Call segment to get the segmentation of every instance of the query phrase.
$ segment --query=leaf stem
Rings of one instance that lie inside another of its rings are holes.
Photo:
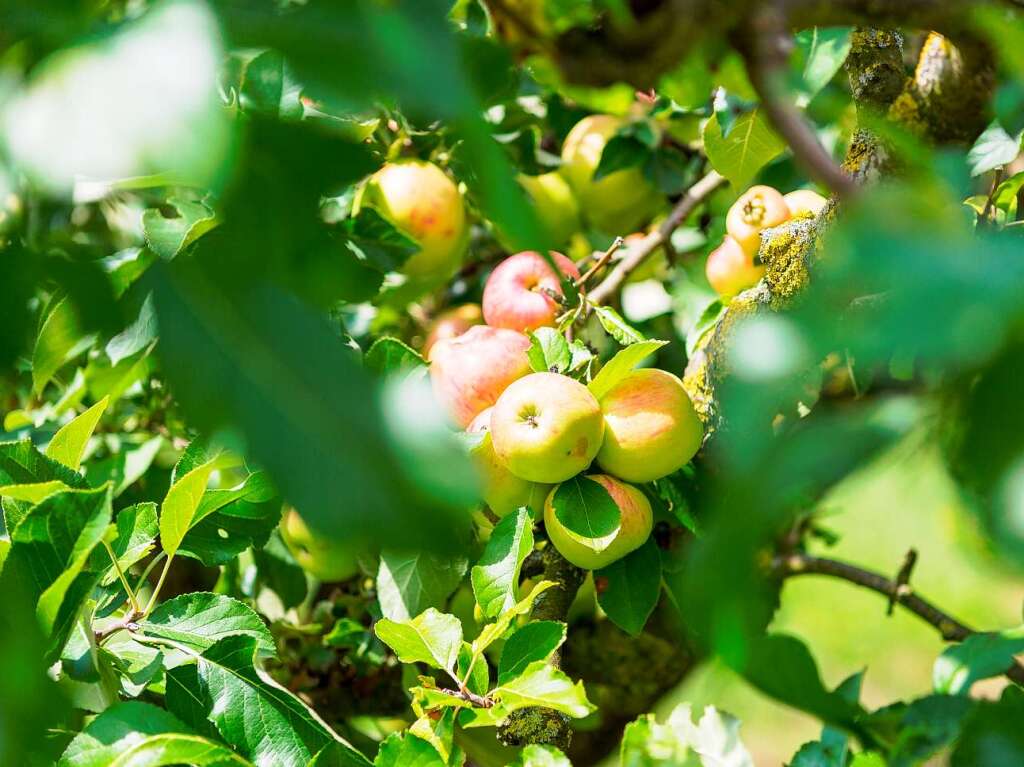
[[[129,584],[125,575],[112,548],[108,542],[104,539],[103,544],[111,559],[113,566],[122,585],[125,590],[132,608],[132,612],[137,614],[141,612],[141,608],[138,601],[136,593]]]
[[[160,576],[149,601],[142,615],[143,618],[148,617],[155,605],[161,591],[170,567],[173,557],[169,555],[166,560]]]

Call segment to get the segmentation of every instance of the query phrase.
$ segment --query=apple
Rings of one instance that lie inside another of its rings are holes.
[[[786,194],[782,197],[790,211],[792,217],[816,217],[827,203],[827,199],[813,190],[805,189],[799,189]]]
[[[763,277],[765,270],[763,266],[754,263],[753,255],[746,251],[731,237],[727,235],[720,246],[708,255],[705,272],[709,283],[720,296],[727,299],[756,284]]]
[[[455,338],[438,341],[430,351],[430,376],[435,397],[461,428],[467,427],[479,413],[494,404],[510,383],[532,372],[527,353],[531,343],[524,334],[508,329],[477,325]]]
[[[605,437],[595,461],[603,470],[623,480],[638,483],[649,482],[671,474],[687,463],[699,449],[703,436],[703,427],[679,378],[662,369],[635,369],[611,388],[600,400],[605,423]]]
[[[503,517],[523,506],[528,506],[536,517],[542,513],[546,496],[551,489],[550,485],[531,482],[520,478],[510,472],[498,458],[494,450],[490,429],[490,419],[493,408],[488,408],[479,414],[467,428],[468,433],[484,432],[483,438],[469,452],[480,474],[483,486],[483,500],[497,517]]]
[[[365,205],[376,209],[419,243],[420,249],[409,257],[400,271],[413,279],[432,280],[449,277],[459,265],[468,240],[468,228],[463,200],[456,184],[435,164],[417,160],[403,160],[387,164],[371,176],[359,191],[353,206],[355,214]]]
[[[502,261],[492,272],[485,285],[482,299],[483,315],[488,325],[526,332],[542,326],[553,326],[563,310],[560,305],[547,291],[563,296],[559,276],[541,254],[533,251],[524,251]],[[579,279],[580,273],[572,261],[561,254],[552,251],[550,254],[564,275],[571,279]]]
[[[586,386],[569,377],[553,373],[542,372],[531,374],[512,383],[498,398],[491,416],[491,432],[494,449],[500,461],[516,476],[533,482],[554,483],[566,480],[588,467],[600,448],[603,436],[604,422],[599,403]]]
[[[583,217],[596,229],[613,235],[636,230],[654,215],[663,200],[655,186],[646,178],[641,168],[635,166],[616,171],[597,181],[593,179],[606,143],[626,121],[621,118],[607,115],[591,115],[578,122],[567,135],[562,150],[563,164],[560,169],[575,194]]]
[[[751,256],[755,256],[760,248],[760,234],[763,229],[782,224],[791,217],[790,211],[782,195],[774,188],[762,185],[755,185],[742,194],[730,208],[726,217],[726,226],[728,234]]]
[[[557,170],[545,174],[534,176],[519,174],[518,181],[526,193],[539,218],[541,224],[554,247],[563,247],[579,229],[579,207],[571,188],[563,176]]]
[[[439,341],[457,337],[473,326],[483,324],[483,314],[479,304],[467,303],[447,310],[438,315],[431,324],[422,348],[424,357],[428,357],[431,349]]]
[[[558,519],[554,511],[553,501],[557,488],[548,495],[544,512],[545,528],[550,541],[565,559],[578,567],[589,570],[596,570],[607,566],[643,545],[650,535],[653,527],[653,514],[649,501],[639,489],[610,476],[597,474],[585,476],[581,479],[597,482],[605,488],[620,510],[620,526],[616,531],[602,538],[592,538],[580,535],[566,528]]]
[[[339,540],[318,536],[308,527],[296,510],[288,509],[281,520],[280,529],[282,538],[300,567],[321,581],[328,582],[343,581],[355,576],[359,571],[357,556],[349,546]]]

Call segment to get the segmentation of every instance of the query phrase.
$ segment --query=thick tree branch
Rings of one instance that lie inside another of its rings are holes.
[[[616,293],[628,276],[661,246],[668,242],[675,229],[714,191],[725,182],[725,178],[713,170],[691,186],[683,195],[663,223],[653,232],[647,235],[641,243],[629,249],[628,254],[618,262],[608,275],[587,297],[592,304],[600,304]]]
[[[792,553],[778,556],[773,563],[774,572],[784,579],[804,575],[823,575],[841,579],[879,593],[905,608],[935,628],[946,641],[960,642],[978,632],[915,593],[907,582],[909,575],[893,580],[878,573],[836,560],[812,556],[800,553]],[[1015,682],[1024,685],[1024,667],[1015,661],[1005,672],[1006,676]]]

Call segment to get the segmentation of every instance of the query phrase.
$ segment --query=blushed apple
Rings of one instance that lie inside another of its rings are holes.
[[[756,284],[763,277],[765,270],[763,266],[755,263],[752,255],[746,251],[730,236],[726,236],[720,246],[708,255],[705,268],[706,276],[713,289],[721,296],[727,299]]]
[[[563,144],[561,173],[565,176],[576,197],[583,217],[595,228],[610,235],[627,233],[637,229],[653,216],[663,199],[654,185],[645,176],[641,168],[635,166],[616,171],[596,181],[592,178],[599,165],[606,144],[625,122],[622,118],[609,115],[591,115],[578,122],[568,134]]]
[[[494,450],[490,429],[490,419],[493,408],[488,408],[477,416],[466,430],[472,433],[483,433],[481,440],[471,448],[470,454],[481,476],[483,487],[483,500],[497,517],[503,517],[523,506],[528,506],[537,518],[542,514],[545,499],[552,486],[546,484],[539,484],[522,479],[512,474],[498,458]]]
[[[566,528],[557,517],[553,503],[557,488],[551,491],[545,503],[544,519],[546,532],[552,544],[567,561],[583,569],[594,570],[608,566],[643,545],[650,535],[653,527],[653,514],[649,501],[639,489],[610,476],[597,474],[583,476],[580,481],[594,481],[603,486],[620,510],[620,524],[617,530],[602,538],[592,538],[580,535]]]
[[[518,178],[538,216],[541,224],[550,239],[550,244],[555,247],[562,247],[566,245],[573,234],[579,231],[580,225],[579,207],[571,188],[563,176],[557,170],[542,175],[532,176],[521,174]]]
[[[530,340],[521,333],[507,329],[476,325],[457,337],[436,342],[430,353],[430,375],[435,397],[461,428],[467,427],[481,411],[493,405],[509,384],[530,373],[531,369],[527,353],[530,346]]]
[[[752,257],[756,255],[760,247],[760,234],[763,229],[782,224],[790,218],[790,211],[782,195],[774,188],[762,185],[755,185],[742,194],[730,208],[726,217],[726,226],[728,234]]]
[[[698,451],[703,437],[703,427],[679,378],[662,369],[635,369],[611,388],[600,400],[605,422],[604,441],[596,459],[599,466],[608,473],[629,482],[644,483],[669,475],[685,465]]]
[[[319,536],[308,527],[296,510],[290,509],[285,512],[280,524],[280,530],[282,538],[300,567],[318,579],[325,582],[343,581],[355,576],[359,571],[357,556],[349,546],[337,540]]]
[[[542,326],[553,326],[562,310],[560,304],[550,294],[563,295],[559,276],[542,255],[532,251],[524,251],[502,261],[493,271],[486,282],[482,299],[483,315],[488,325],[526,332]],[[552,257],[564,275],[573,280],[580,278],[580,273],[572,261],[560,253],[550,252]]]
[[[431,324],[422,348],[423,357],[429,357],[430,350],[439,341],[457,337],[473,326],[483,324],[483,314],[479,304],[468,303],[447,310],[438,315]]]
[[[600,448],[604,429],[604,421],[599,404],[587,387],[572,378],[554,373],[541,372],[531,374],[511,384],[498,399],[491,416],[491,433],[495,451],[499,459],[516,476],[533,482],[554,483],[566,480],[588,467]]]
[[[456,184],[435,164],[419,160],[404,160],[387,164],[368,179],[357,196],[354,206],[356,214],[364,205],[375,208],[418,242],[421,248],[409,257],[400,270],[409,277],[425,280],[434,280],[450,276],[459,265],[467,243],[468,228],[463,200]]]
[[[790,211],[792,217],[816,217],[827,204],[827,199],[813,190],[805,189],[799,189],[786,194],[782,197]]]

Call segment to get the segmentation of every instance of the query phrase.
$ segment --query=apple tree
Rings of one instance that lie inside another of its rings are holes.
[[[1024,633],[1019,626],[971,626],[915,587],[916,543],[885,573],[829,555],[828,493],[893,450],[938,445],[978,542],[1010,573],[1024,566],[1024,414],[1020,404],[1024,325],[1024,9],[1019,1],[733,0],[0,0],[0,502],[0,765],[413,766],[754,765],[736,718],[714,706],[664,705],[697,668],[718,662],[756,691],[820,721],[821,733],[790,756],[791,767],[999,766],[1024,763]],[[835,686],[822,680],[811,643],[774,627],[788,581],[811,574],[877,592],[880,612],[907,611],[944,639],[930,686],[879,707],[862,699],[863,667]]]

